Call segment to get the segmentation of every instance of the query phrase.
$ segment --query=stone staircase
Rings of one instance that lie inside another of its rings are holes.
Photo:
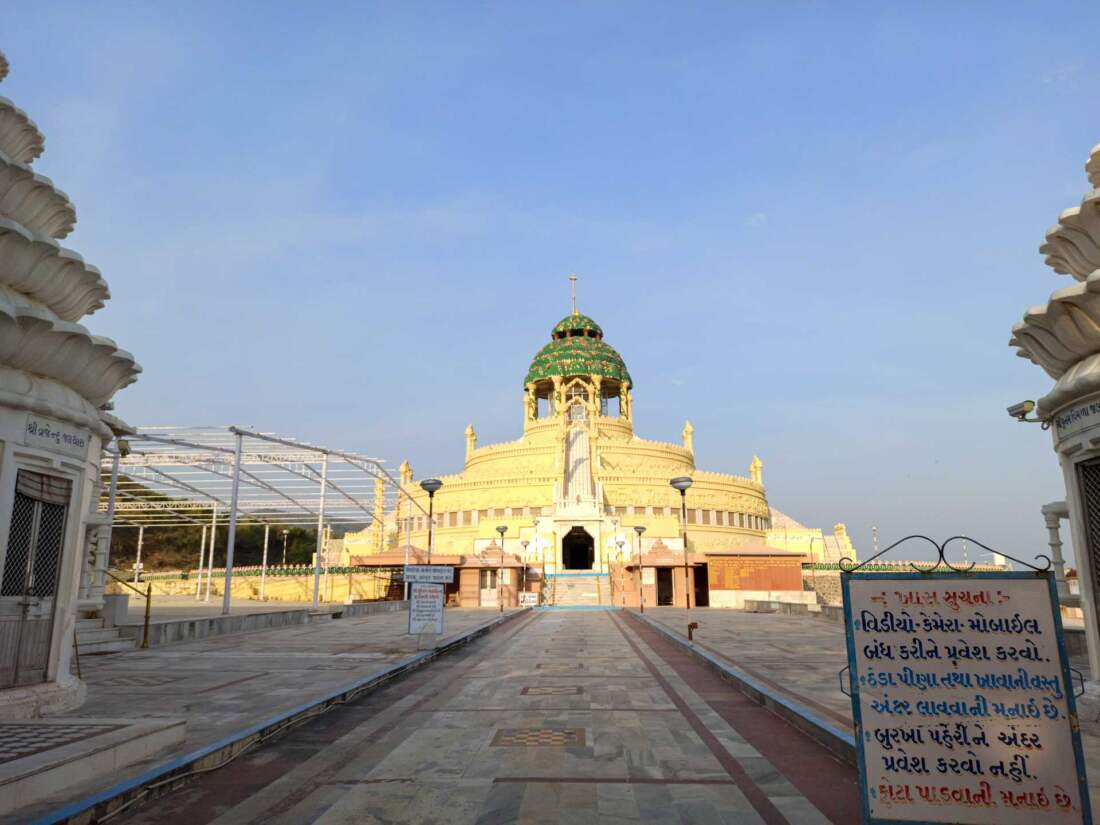
[[[134,639],[121,637],[118,627],[106,627],[104,619],[92,611],[79,611],[76,623],[76,641],[80,656],[103,653],[110,653],[133,650],[137,643]]]
[[[553,576],[552,587],[552,605],[557,606],[573,606],[596,607],[606,603],[606,577],[600,575],[568,574]]]

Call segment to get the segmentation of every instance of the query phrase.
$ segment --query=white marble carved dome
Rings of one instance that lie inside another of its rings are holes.
[[[131,354],[119,348],[112,339],[94,335],[76,321],[102,307],[111,295],[99,271],[75,252],[57,243],[74,229],[77,217],[73,202],[49,178],[35,172],[30,164],[43,153],[44,139],[37,125],[7,97],[0,97],[0,366],[0,380],[17,369],[72,390],[87,403],[71,406],[72,399],[62,391],[54,393],[55,400],[69,398],[70,408],[53,412],[71,419],[88,417],[87,405],[98,407],[108,402],[117,390],[133,382],[141,371]],[[0,53],[0,81],[7,77],[9,65]]]

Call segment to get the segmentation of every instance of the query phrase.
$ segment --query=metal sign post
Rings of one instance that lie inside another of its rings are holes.
[[[841,579],[848,653],[848,682],[854,717],[863,822],[872,825],[904,823],[964,823],[968,825],[1035,825],[1039,822],[1091,825],[1092,817],[1075,701],[1074,670],[1068,666],[1054,575],[1037,567],[1025,572],[972,572],[973,565],[958,568],[945,561],[943,546],[926,539],[938,548],[940,558],[932,567],[906,572],[858,572],[860,566],[843,565]]]
[[[426,633],[442,635],[446,585],[454,581],[454,570],[453,566],[435,565],[409,565],[405,567],[404,579],[409,591],[408,624],[408,634],[415,635]]]

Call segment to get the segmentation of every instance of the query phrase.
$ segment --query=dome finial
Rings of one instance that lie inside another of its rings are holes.
[[[571,282],[572,304],[572,315],[575,316],[579,315],[576,298],[576,285],[577,277],[574,273],[568,277]]]

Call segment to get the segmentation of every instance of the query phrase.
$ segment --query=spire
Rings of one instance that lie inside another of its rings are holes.
[[[576,286],[577,276],[573,274],[568,277],[571,282],[572,308],[571,314],[574,316],[580,315],[577,308],[576,291]]]
[[[758,458],[760,457],[754,455],[752,462],[750,464],[750,480],[756,483],[763,484],[762,477],[763,462]]]
[[[474,429],[472,423],[469,423],[465,431],[466,441],[466,458],[469,459],[476,447],[477,437]]]

